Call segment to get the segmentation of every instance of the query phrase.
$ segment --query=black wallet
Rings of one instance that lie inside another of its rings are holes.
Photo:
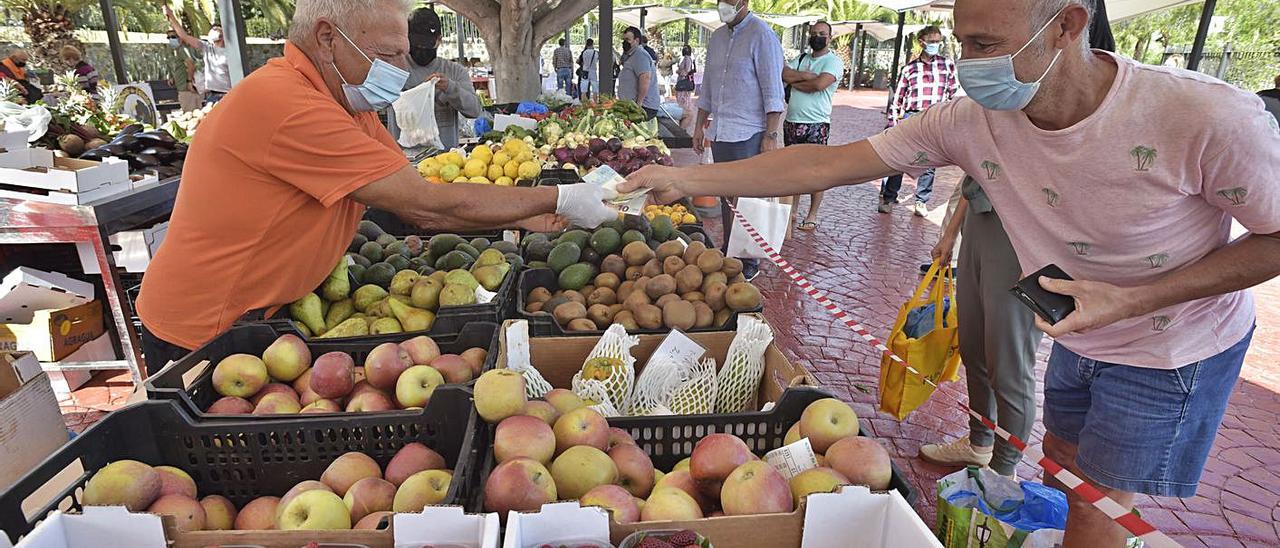
[[[1045,277],[1066,280],[1073,280],[1056,265],[1051,264],[1018,282],[1010,291],[1021,301],[1043,319],[1051,325],[1056,324],[1075,310],[1075,303],[1072,297],[1045,290],[1039,283],[1039,277]]]

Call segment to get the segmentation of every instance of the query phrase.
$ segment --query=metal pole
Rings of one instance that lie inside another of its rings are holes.
[[[683,44],[689,44],[690,24],[690,20],[686,18],[683,22],[684,23],[683,36]]]
[[[903,39],[905,22],[905,12],[899,12],[897,32],[895,39],[895,49],[891,69],[890,81],[888,82],[889,96],[886,106],[886,111],[892,103],[898,78],[898,71]]]
[[[614,53],[612,40],[613,24],[613,0],[600,0],[599,4],[598,55],[599,59],[598,74],[601,88],[597,93],[612,96],[615,92],[615,81],[613,68],[614,62]]]
[[[639,23],[639,27],[642,33],[643,34],[647,34],[645,30],[645,21],[647,14],[647,8],[640,8]]]
[[[1204,3],[1198,27],[1188,61],[1187,69],[1194,71],[1198,70],[1211,22],[1212,16],[1216,7],[1216,0],[1204,0]]]
[[[458,54],[458,61],[466,66],[471,66],[466,62],[466,55],[464,34],[465,30],[465,20],[461,15],[455,12],[455,24]]]
[[[118,21],[112,5],[112,0],[99,0],[102,12],[116,79],[118,84],[125,84],[129,81],[126,71],[122,47],[119,36]]]
[[[857,53],[861,44],[861,29],[862,25],[860,23],[855,26],[855,30],[850,48],[851,55],[850,64],[850,69],[852,69],[847,87],[849,89],[854,89],[857,87],[856,82],[858,71],[860,68],[860,58],[857,58]]]
[[[239,0],[218,0],[217,5],[224,36],[225,49],[230,76],[233,86],[245,77],[247,73],[245,64],[248,58],[242,12]]]

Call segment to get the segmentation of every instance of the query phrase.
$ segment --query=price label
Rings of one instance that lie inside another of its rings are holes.
[[[507,369],[523,370],[531,367],[531,363],[529,347],[528,322],[524,320],[514,322],[506,328],[505,336],[506,341]]]
[[[648,362],[655,363],[662,360],[666,360],[674,364],[694,363],[706,353],[706,349],[679,330],[672,330],[650,357]]]
[[[475,293],[477,304],[488,304],[496,297],[497,293],[488,291],[482,286],[476,286]]]
[[[803,438],[798,441],[766,453],[765,460],[778,471],[788,480],[804,471],[817,467],[816,456],[808,439]]]

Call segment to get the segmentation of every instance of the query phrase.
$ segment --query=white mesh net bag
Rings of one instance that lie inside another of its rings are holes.
[[[533,399],[542,397],[553,388],[550,384],[530,362],[528,327],[528,322],[524,320],[519,320],[506,327],[505,337],[507,360],[506,368],[518,372],[524,377],[527,398]]]
[[[773,335],[768,325],[754,316],[740,315],[737,333],[728,351],[725,364],[718,377],[715,413],[735,413],[744,411],[754,399],[764,372],[764,352],[773,339]]]
[[[714,412],[717,399],[718,383],[715,360],[711,358],[705,358],[682,370],[680,379],[675,389],[668,393],[662,406],[668,409],[674,414],[708,414]]]
[[[649,359],[636,382],[633,397],[629,400],[626,411],[630,415],[649,415],[672,414],[671,410],[663,405],[668,395],[678,388],[680,381],[680,365],[668,357],[655,355]]]
[[[614,412],[614,417],[626,408],[626,404],[630,400],[635,382],[635,359],[631,354],[631,349],[639,344],[639,337],[628,335],[621,324],[614,324],[605,331],[583,365],[582,369],[572,378],[572,390],[581,397],[596,401],[599,406],[608,403]],[[602,395],[591,387],[598,384],[603,386],[603,397],[592,397]]]
[[[598,412],[606,418],[620,416],[623,415],[618,406],[611,401],[606,384],[603,382],[595,380],[588,380],[579,385],[575,377],[575,386],[574,391],[590,405],[587,406]]]

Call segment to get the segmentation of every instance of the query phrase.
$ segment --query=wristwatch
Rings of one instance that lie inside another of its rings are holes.
[[[765,137],[771,140],[778,141],[781,137],[780,131],[770,131],[765,134]]]

